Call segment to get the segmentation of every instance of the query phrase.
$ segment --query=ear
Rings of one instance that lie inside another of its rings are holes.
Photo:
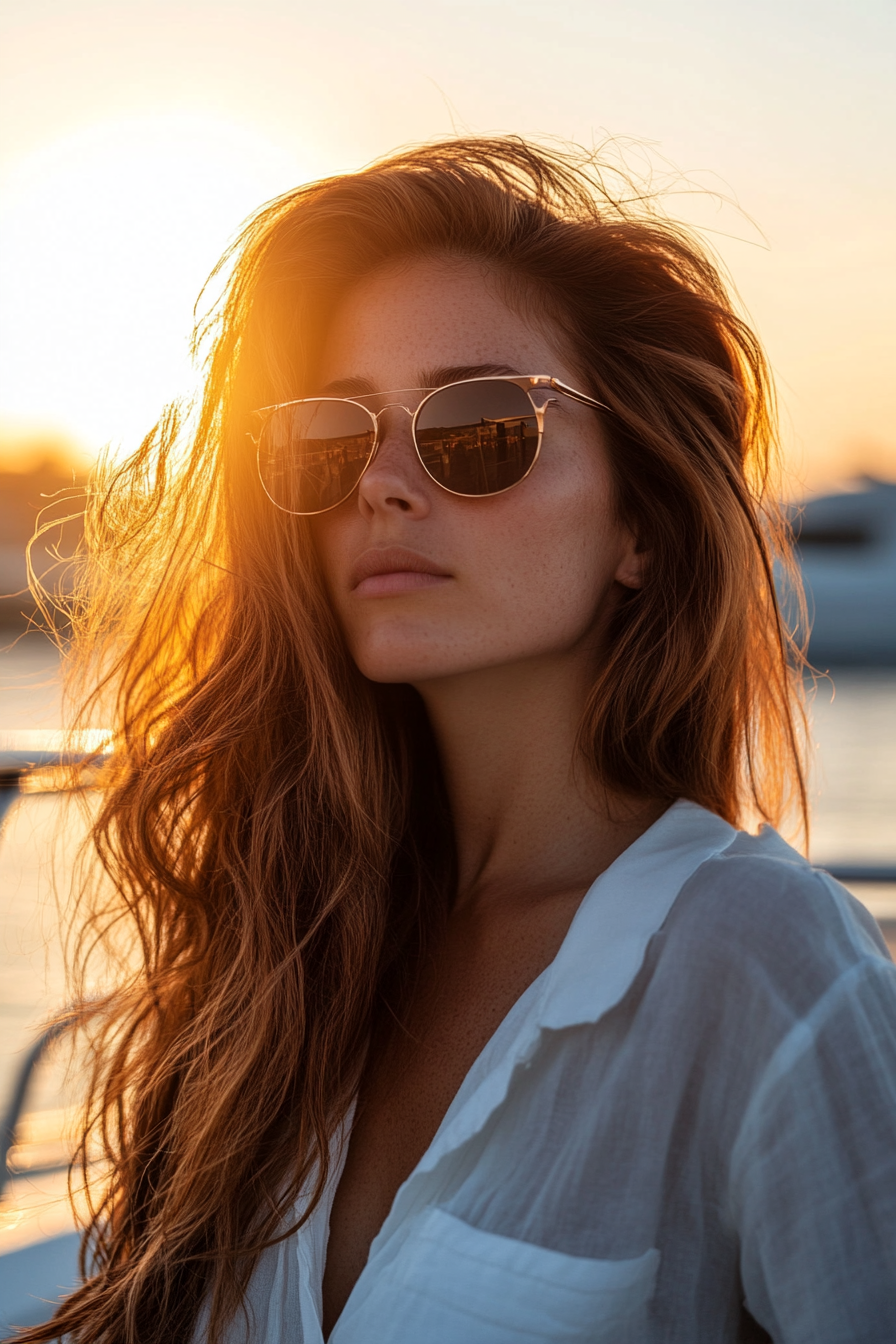
[[[639,589],[643,586],[646,567],[649,556],[649,552],[641,547],[634,534],[628,533],[623,552],[614,574],[615,581],[625,587],[632,589]]]

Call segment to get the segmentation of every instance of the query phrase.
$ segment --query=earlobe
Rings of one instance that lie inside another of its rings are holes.
[[[639,546],[638,539],[630,535],[629,541],[621,557],[613,578],[624,587],[633,587],[638,590],[643,585],[650,553]]]
[[[649,551],[639,549],[637,542],[633,538],[618,566],[614,576],[616,582],[627,588],[638,589],[643,587],[646,568],[649,557]]]

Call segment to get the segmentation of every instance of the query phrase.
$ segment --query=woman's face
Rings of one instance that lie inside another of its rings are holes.
[[[353,495],[337,508],[310,520],[328,591],[359,670],[374,681],[421,683],[489,668],[599,649],[602,624],[624,586],[639,586],[641,562],[632,534],[614,518],[610,469],[598,421],[593,410],[561,396],[547,409],[541,454],[529,476],[504,494],[470,499],[449,494],[429,478],[415,454],[409,414],[397,407],[380,416],[380,447]],[[435,386],[458,378],[499,373],[552,375],[575,387],[580,380],[548,328],[524,319],[507,304],[479,262],[450,259],[424,259],[379,270],[358,284],[335,311],[322,354],[319,394],[346,395]]]

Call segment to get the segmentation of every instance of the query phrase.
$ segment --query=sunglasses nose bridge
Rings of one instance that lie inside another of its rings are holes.
[[[416,408],[412,409],[403,402],[395,401],[387,404],[374,411],[369,412],[376,424],[376,436],[373,456],[377,456],[384,437],[384,431],[380,418],[388,411],[398,409],[404,410],[413,423]]]
[[[374,419],[379,429],[380,416],[389,410],[398,408],[404,410],[412,419],[416,410],[409,407],[403,402],[392,402],[380,407],[379,410],[370,412]]]

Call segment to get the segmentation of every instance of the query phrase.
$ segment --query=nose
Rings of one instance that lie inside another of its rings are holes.
[[[362,513],[371,518],[377,514],[408,514],[423,518],[430,510],[429,480],[417,456],[411,428],[413,411],[402,403],[391,403],[375,414],[378,428],[378,439],[374,457],[361,478],[358,488],[358,503]]]

